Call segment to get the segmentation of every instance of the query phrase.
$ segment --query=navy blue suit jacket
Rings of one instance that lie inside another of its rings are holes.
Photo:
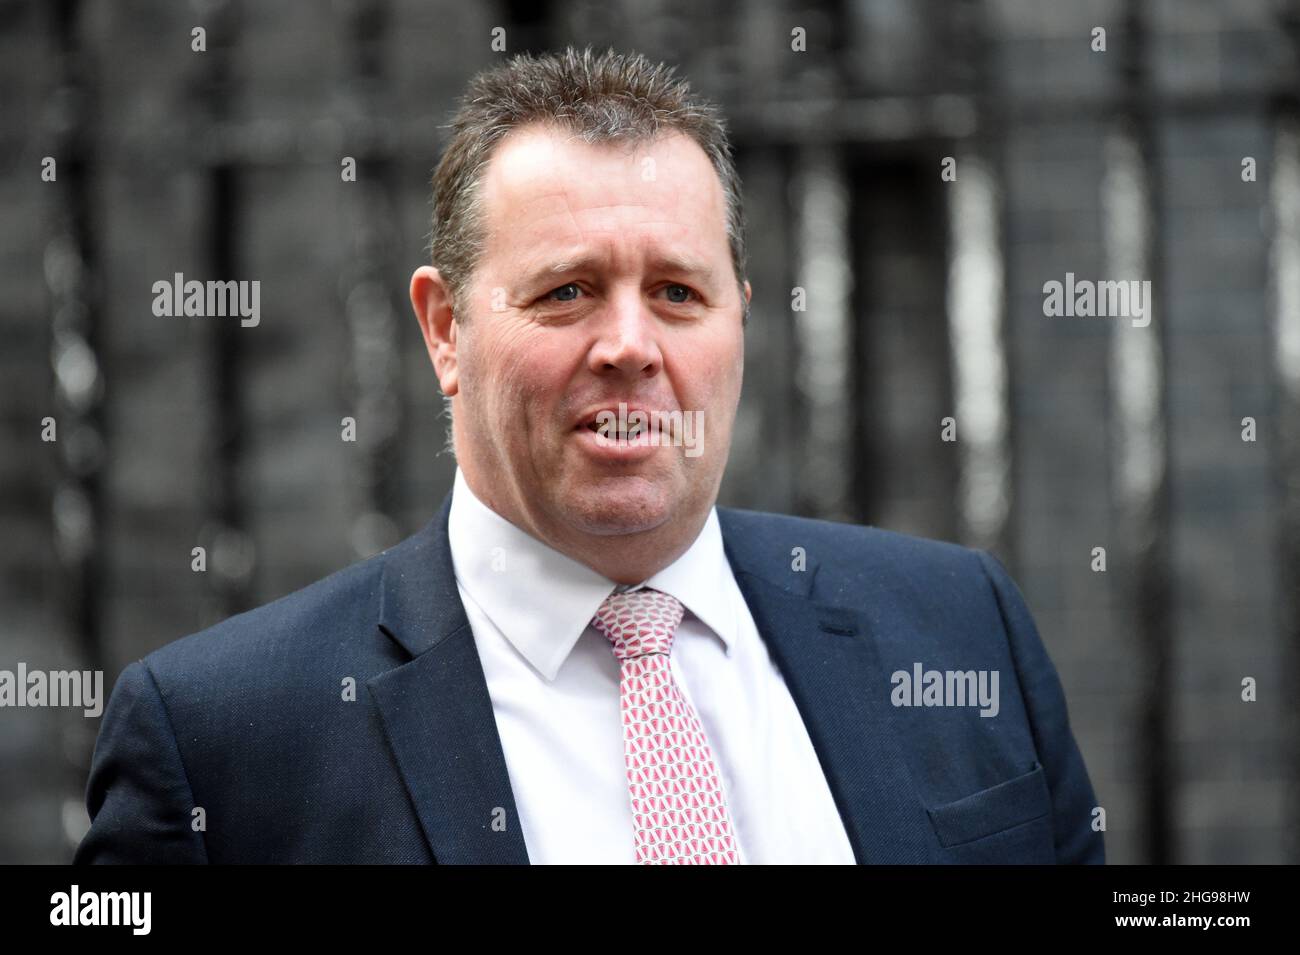
[[[86,791],[91,824],[74,861],[145,863],[528,863],[482,666],[454,579],[447,534],[450,494],[436,517],[421,531],[386,551],[294,593],[168,645],[125,667],[106,706]],[[1068,721],[1061,685],[1020,594],[1000,563],[983,551],[861,526],[718,508],[726,553],[761,634],[803,718],[859,863],[1103,863],[1103,838],[1091,828],[1095,796]],[[895,707],[891,674],[919,663],[929,670],[999,670],[1000,711],[983,717],[978,707]],[[792,569],[794,548],[806,552],[806,568]],[[355,699],[345,699],[346,679],[355,681]]]

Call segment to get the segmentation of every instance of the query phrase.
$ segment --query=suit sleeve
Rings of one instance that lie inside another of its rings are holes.
[[[86,802],[92,825],[75,852],[74,864],[118,863],[133,864],[179,864],[208,862],[203,833],[192,830],[192,812],[195,802],[165,705],[151,671],[143,661],[135,661],[122,671],[107,705],[95,748],[86,793]]]
[[[992,585],[1003,620],[1036,747],[1051,796],[1057,864],[1104,864],[1104,836],[1092,828],[1095,795],[1080,751],[1070,728],[1064,693],[1056,670],[1049,657],[1022,595],[1001,562],[989,552],[979,551],[980,561]]]

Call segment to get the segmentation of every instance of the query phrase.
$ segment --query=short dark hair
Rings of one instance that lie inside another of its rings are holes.
[[[724,118],[717,106],[694,95],[686,81],[674,77],[674,68],[653,63],[641,54],[620,54],[611,49],[599,55],[569,47],[559,54],[519,54],[499,66],[481,72],[470,81],[451,124],[453,135],[432,178],[433,216],[429,257],[449,286],[457,321],[464,305],[464,294],[484,249],[481,197],[481,177],[499,142],[511,131],[532,123],[556,126],[572,132],[588,144],[616,141],[639,143],[674,131],[687,135],[702,148],[719,176],[726,204],[726,228],[736,280],[741,291],[742,321],[747,321],[749,309],[743,291],[746,278],[746,256],[741,189]]]

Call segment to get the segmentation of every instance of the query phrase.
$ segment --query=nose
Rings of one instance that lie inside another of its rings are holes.
[[[612,301],[603,319],[598,338],[589,351],[588,361],[591,371],[600,376],[620,375],[630,380],[654,377],[662,368],[663,357],[659,348],[657,319],[641,300],[638,294],[629,294]]]

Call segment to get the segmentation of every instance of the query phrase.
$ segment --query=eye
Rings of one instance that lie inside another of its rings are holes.
[[[572,289],[575,293],[579,291],[578,286],[574,283],[566,283],[566,284],[556,288],[547,293],[544,298],[551,301],[567,302],[574,301],[574,298],[570,297],[553,298],[557,292],[561,292]]]
[[[669,300],[676,304],[684,304],[690,300],[690,298],[696,294],[690,287],[674,283],[664,287],[669,293]],[[677,297],[676,293],[684,293],[681,297]]]

